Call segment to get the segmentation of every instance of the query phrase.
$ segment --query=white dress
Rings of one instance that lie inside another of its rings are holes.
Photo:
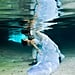
[[[59,65],[59,52],[60,52],[57,45],[46,35],[42,33],[41,34],[41,35],[43,38],[40,42],[39,46],[38,46],[40,49],[42,53],[43,54],[38,54],[37,58],[38,62],[38,63],[30,68],[27,72],[28,75],[49,75],[57,69]],[[38,37],[37,39],[39,40]]]
[[[42,21],[42,22],[51,20],[58,17],[58,12],[57,5],[55,0],[38,0],[38,4],[36,10],[36,12],[35,12],[37,15],[38,20]]]
[[[57,4],[55,0],[37,0],[38,4],[35,9],[35,14],[37,15],[35,25],[34,23],[34,28],[39,28],[40,26],[42,31],[43,29],[44,28],[45,28],[51,25],[55,24],[57,23],[46,23],[44,22],[49,21],[59,17],[58,15],[58,11]]]

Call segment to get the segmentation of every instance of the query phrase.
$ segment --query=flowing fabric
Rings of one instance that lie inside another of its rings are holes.
[[[62,54],[61,53],[57,45],[46,35],[42,33],[40,34],[42,35],[36,35],[35,31],[38,30],[38,31],[42,31],[46,29],[46,27],[53,25],[51,23],[47,24],[43,22],[47,21],[52,20],[58,17],[58,12],[57,5],[55,0],[38,0],[38,5],[36,9],[36,11],[37,17],[35,25],[34,23],[34,28],[37,30],[33,30],[31,31],[32,35],[34,35],[37,40],[40,41],[40,43],[37,44],[39,45],[37,45],[41,51],[42,53],[43,54],[39,54],[38,53],[37,58],[38,63],[30,68],[28,69],[27,74],[28,75],[49,75],[56,70],[57,70],[57,69],[59,66],[59,55],[62,55],[63,55],[63,59],[64,57],[65,56]],[[35,51],[34,57],[36,57],[36,53]],[[42,40],[41,41],[40,40],[42,36]]]
[[[39,46],[37,45],[40,49],[42,53],[43,54],[39,54],[39,52],[37,56],[38,63],[37,64],[33,66],[27,71],[28,75],[49,75],[56,70],[59,66],[59,54],[60,52],[57,45],[46,35],[44,33],[40,33],[40,36],[36,35],[38,38],[37,38],[40,42]],[[40,39],[42,36],[42,40],[40,41],[39,37]],[[35,40],[35,42],[36,42],[36,41]]]
[[[11,30],[11,35],[9,32],[9,36],[8,40],[11,41],[19,43],[21,43],[21,39],[25,39],[29,38],[20,32],[22,31],[16,32],[15,30]]]
[[[58,15],[58,11],[57,4],[55,0],[37,0],[38,4],[35,9],[35,14],[37,15],[35,25],[34,23],[33,28],[37,30],[42,31],[50,29],[53,29],[48,27],[49,26],[56,24],[58,23],[46,23],[44,22],[49,21],[59,17]]]
[[[42,22],[51,20],[58,17],[58,12],[57,5],[55,0],[38,0],[38,5],[36,9],[36,12],[35,13],[37,14],[38,20],[42,21]]]

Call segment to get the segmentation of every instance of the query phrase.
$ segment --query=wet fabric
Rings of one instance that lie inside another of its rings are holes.
[[[23,34],[21,34],[20,32],[16,34],[14,33],[9,35],[9,36],[8,40],[11,41],[19,43],[21,43],[22,38],[23,39],[27,39],[28,37]]]
[[[58,12],[57,5],[55,0],[38,0],[38,5],[36,9],[36,12],[35,12],[37,16],[38,20],[39,22],[39,20],[42,21],[42,22],[51,20],[58,17]]]
[[[44,33],[40,33],[40,36],[36,35],[38,37],[37,39],[40,40],[38,38],[41,38],[42,36],[42,40],[40,42],[40,49],[42,53],[43,54],[39,54],[38,52],[37,59],[38,63],[37,64],[33,66],[27,71],[28,75],[49,75],[56,70],[59,66],[59,56],[61,53],[59,50],[58,46],[46,35]],[[39,47],[38,44],[37,46]],[[36,41],[35,40],[35,42],[36,42]]]
[[[33,66],[32,65],[32,69],[31,67],[29,71],[28,69],[28,75],[51,75],[49,74],[53,71],[49,68],[48,69],[48,65],[50,68],[52,66],[51,63],[47,63],[43,62],[45,63],[39,63]]]

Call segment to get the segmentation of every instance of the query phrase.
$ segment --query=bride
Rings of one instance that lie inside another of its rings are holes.
[[[28,75],[49,75],[53,72],[58,68],[60,63],[59,62],[59,57],[61,57],[61,62],[62,60],[64,57],[64,56],[60,51],[58,47],[46,34],[42,33],[39,31],[35,31],[35,36],[34,34],[35,39],[29,40],[24,40],[27,41],[28,45],[34,45],[32,46],[36,49],[37,55],[37,64],[34,65],[30,68],[29,69],[27,72]]]

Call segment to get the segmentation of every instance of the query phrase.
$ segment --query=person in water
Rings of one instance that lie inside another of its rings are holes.
[[[25,40],[23,41],[27,42],[28,45],[32,45],[35,49],[37,54],[36,58],[37,56],[37,64],[33,65],[27,72],[28,75],[34,75],[32,74],[37,75],[49,75],[53,72],[58,68],[60,63],[59,62],[59,57],[61,57],[61,62],[63,60],[64,56],[60,51],[58,47],[46,34],[42,33],[39,31],[35,31],[35,35],[33,39],[29,40]]]
[[[34,29],[39,28],[41,23],[42,23],[42,28],[47,27],[47,26],[52,24],[48,23],[50,24],[46,24],[43,22],[52,20],[58,17],[58,13],[57,4],[55,0],[37,0],[37,4],[35,10],[35,16],[34,14],[35,18],[32,20],[34,21],[32,26],[32,30],[30,31],[31,35],[34,35]],[[30,64],[28,65],[33,65],[37,62],[36,59],[36,54],[37,54],[35,49],[33,49],[32,52],[33,62]]]

